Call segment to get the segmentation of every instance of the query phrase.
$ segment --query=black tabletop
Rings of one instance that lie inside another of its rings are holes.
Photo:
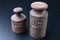
[[[42,39],[38,39],[32,38],[29,34],[29,12],[31,9],[30,4],[35,1],[37,0],[0,0],[0,40],[60,40],[60,1],[58,0],[48,0],[50,1],[46,0],[39,0],[37,1],[42,1],[48,3],[49,4],[49,8],[46,10],[50,13],[48,13],[49,15],[47,27],[47,33],[46,37]],[[14,10],[12,9],[16,7],[22,7],[24,10],[23,14],[24,13],[27,17],[27,32],[23,33],[25,34],[17,35],[12,32],[11,25],[11,21],[10,17],[14,14],[12,10]]]

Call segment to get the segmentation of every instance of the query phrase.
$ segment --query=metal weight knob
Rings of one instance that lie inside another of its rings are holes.
[[[48,8],[48,4],[44,2],[34,2],[31,4],[31,8],[35,9],[36,10],[44,10]]]
[[[23,8],[19,7],[17,7],[13,9],[13,12],[17,14],[19,17],[22,12],[23,12]]]

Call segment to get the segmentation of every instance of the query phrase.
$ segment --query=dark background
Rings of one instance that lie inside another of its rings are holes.
[[[37,0],[37,1],[42,1],[48,3],[49,7],[47,10],[49,12],[48,25],[47,25],[47,36],[45,38],[42,39],[36,39],[31,37],[31,36],[29,36],[28,31],[25,34],[21,34],[21,35],[15,35],[12,31],[11,29],[11,19],[10,19],[11,15],[13,15],[13,11],[12,10],[13,10],[13,8],[15,8],[15,7],[22,7],[24,9],[24,12],[23,13],[27,16],[27,27],[29,27],[29,24],[28,24],[29,23],[29,12],[31,9],[30,5],[32,2],[36,1],[36,0],[0,0],[0,40],[60,40],[60,1],[59,0]],[[28,29],[27,30],[28,30]]]

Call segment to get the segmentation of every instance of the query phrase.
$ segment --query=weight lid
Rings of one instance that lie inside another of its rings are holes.
[[[31,8],[38,10],[44,10],[48,8],[48,4],[44,2],[34,2],[31,4]]]
[[[23,8],[19,7],[17,7],[13,9],[13,12],[17,13],[21,13],[23,10]]]

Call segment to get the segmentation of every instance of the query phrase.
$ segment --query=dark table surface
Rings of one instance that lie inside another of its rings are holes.
[[[28,23],[29,23],[29,12],[31,9],[30,5],[33,2],[37,0],[0,0],[0,40],[60,40],[60,1],[59,0],[49,0],[49,1],[48,0],[40,0],[40,1],[43,1],[49,4],[49,7],[47,11],[49,12],[48,25],[47,25],[47,36],[45,38],[42,39],[36,39],[31,37],[31,36],[30,37],[28,31],[25,33],[20,35],[16,35],[13,33],[11,29],[11,20],[10,20],[11,15],[13,15],[13,11],[12,10],[14,8],[19,6],[19,7],[22,7],[24,9],[24,12],[23,13],[27,16],[27,30],[29,30],[29,24]],[[39,1],[39,0],[38,1]]]

